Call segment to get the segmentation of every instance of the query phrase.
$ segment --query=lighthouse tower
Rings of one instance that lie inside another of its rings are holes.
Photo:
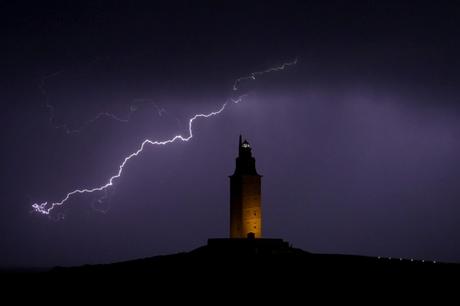
[[[257,173],[255,165],[255,160],[252,154],[250,145],[246,140],[242,142],[242,137],[240,134],[239,141],[239,154],[236,160],[236,166],[234,174],[230,176],[230,238],[245,238],[249,237],[262,238],[261,192],[261,176]]]

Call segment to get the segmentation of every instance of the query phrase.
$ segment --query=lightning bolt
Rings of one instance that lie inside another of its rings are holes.
[[[149,139],[144,140],[136,151],[124,158],[123,162],[120,165],[117,173],[111,177],[109,179],[107,183],[101,186],[89,189],[77,189],[67,194],[66,197],[59,202],[51,203],[47,208],[48,202],[39,203],[33,203],[32,208],[38,212],[44,214],[49,214],[54,207],[63,205],[66,202],[73,196],[77,194],[90,193],[98,191],[102,191],[113,185],[115,180],[119,178],[122,174],[125,166],[129,160],[138,156],[144,149],[146,145],[160,145],[162,146],[179,141],[187,142],[193,138],[193,131],[192,127],[195,120],[199,118],[207,118],[215,116],[221,113],[227,106],[228,102],[225,102],[218,110],[205,114],[197,114],[189,119],[188,128],[189,133],[186,137],[179,135],[174,136],[173,138],[162,141],[153,141]],[[234,103],[240,103],[244,97],[244,95],[234,99],[229,100]]]
[[[32,204],[33,210],[44,215],[49,215],[54,208],[65,204],[70,198],[76,195],[103,191],[114,185],[114,183],[122,174],[127,163],[141,154],[147,145],[165,146],[178,141],[187,142],[193,138],[193,124],[195,120],[202,118],[208,118],[216,116],[223,112],[229,103],[234,103],[236,104],[242,102],[247,95],[243,94],[236,98],[232,98],[225,102],[221,107],[214,111],[203,114],[196,114],[188,120],[188,135],[184,136],[180,135],[176,135],[169,139],[160,141],[156,140],[145,139],[141,144],[136,151],[125,157],[119,167],[117,173],[110,177],[107,182],[99,187],[76,189],[68,193],[62,200],[48,204],[48,202],[36,203]],[[256,75],[260,75],[271,72],[283,70],[288,66],[294,65],[298,62],[296,58],[294,61],[285,63],[280,66],[270,68],[266,70],[252,73],[248,76],[239,78],[234,82],[233,91],[238,91],[239,87],[238,85],[243,81],[248,80],[254,80]]]
[[[253,72],[247,76],[241,77],[235,80],[234,84],[233,85],[233,90],[235,91],[239,90],[239,86],[242,81],[253,80],[255,80],[257,75],[258,76],[268,73],[284,70],[284,69],[289,66],[296,65],[298,61],[297,57],[296,59],[292,60],[294,61],[284,63],[281,65],[276,67],[272,67],[268,69],[261,71]]]

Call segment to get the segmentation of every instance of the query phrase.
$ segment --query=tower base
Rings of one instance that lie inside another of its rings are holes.
[[[251,254],[258,255],[271,255],[284,253],[290,251],[290,244],[282,239],[266,238],[216,238],[214,239],[208,239],[207,249],[211,252],[209,253],[227,255],[247,255]]]

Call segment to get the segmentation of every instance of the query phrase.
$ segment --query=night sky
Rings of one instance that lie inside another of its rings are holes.
[[[0,3],[0,98],[1,104],[0,267],[72,265],[104,263],[190,250],[206,243],[207,238],[229,236],[229,176],[234,171],[239,133],[251,143],[262,179],[263,236],[281,238],[310,252],[386,256],[460,262],[460,6],[454,2],[424,4],[411,1],[306,1],[290,2],[184,1],[147,2],[129,1],[60,1],[4,1]],[[138,157],[128,161],[121,177],[105,192],[77,195],[46,216],[33,211],[32,203],[60,201],[75,188],[91,188],[104,185],[127,156],[136,151],[144,139],[165,140],[179,134],[188,136],[188,120],[196,114],[217,111],[227,100],[246,94],[241,104],[230,103],[220,115],[194,121],[194,137],[187,143],[179,141],[166,146],[147,146]],[[241,82],[237,92],[231,90],[236,79],[297,59],[297,64]]]

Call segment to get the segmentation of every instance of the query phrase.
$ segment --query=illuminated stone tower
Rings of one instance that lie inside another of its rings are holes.
[[[240,134],[239,141],[239,154],[236,160],[236,166],[234,174],[230,176],[230,238],[245,238],[254,234],[254,238],[261,238],[262,234],[261,222],[262,218],[261,211],[261,176],[257,173],[255,165],[255,160],[252,156],[251,147],[247,141],[242,142],[242,137]]]

